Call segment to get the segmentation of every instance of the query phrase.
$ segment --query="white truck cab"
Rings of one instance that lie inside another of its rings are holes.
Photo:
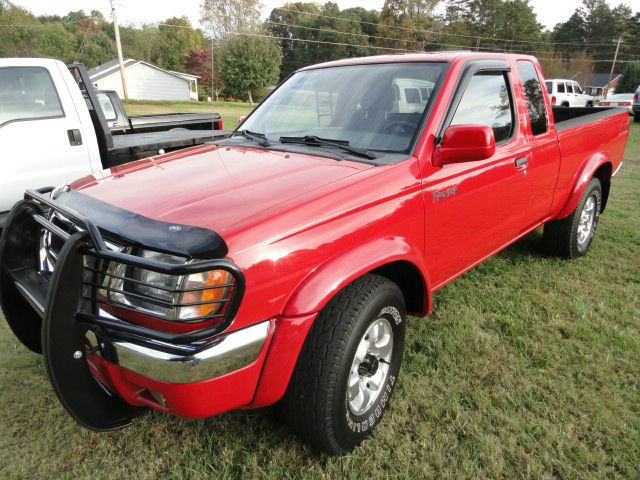
[[[594,102],[594,97],[585,93],[579,84],[575,80],[563,79],[547,79],[545,83],[547,91],[551,100],[552,106],[573,107],[592,107]]]
[[[99,148],[90,115],[82,95],[66,65],[59,61],[48,59],[12,59],[0,59],[0,143],[2,150],[0,161],[0,216],[18,200],[27,188],[59,185],[103,168]]]
[[[112,117],[115,110],[107,93],[98,97],[91,84],[84,65],[77,64],[68,66],[58,60],[37,58],[0,58],[0,231],[11,207],[23,196],[26,189],[54,187],[119,164],[203,143],[224,135],[219,114],[170,114],[124,118],[124,124],[112,129],[105,117],[104,108],[110,106],[107,116]],[[127,117],[121,102],[117,99],[121,117]]]

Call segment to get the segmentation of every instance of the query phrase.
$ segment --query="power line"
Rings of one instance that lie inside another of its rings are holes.
[[[331,45],[357,47],[372,49],[379,49],[390,50],[389,48],[347,43],[326,41],[306,39],[304,39],[293,37],[285,37],[263,34],[244,32],[231,32],[232,34],[246,36],[281,40],[294,41],[306,43],[326,44]],[[426,52],[422,50],[408,50],[392,49],[406,54],[415,53],[437,53],[435,52]],[[536,57],[539,60],[549,60],[547,61],[559,60],[558,58]],[[594,60],[588,59],[593,62],[610,62],[610,60]],[[623,60],[618,60],[617,63],[626,63],[629,61]],[[440,53],[447,53],[446,52],[437,52]],[[513,53],[511,52],[503,52],[506,53]],[[517,52],[515,53],[519,54],[521,53]]]
[[[435,45],[448,47],[469,48],[477,50],[511,52],[516,52],[526,54],[532,54],[543,51],[542,49],[528,49],[516,48],[506,49],[498,47],[485,47],[454,44],[428,40],[420,41],[372,35],[364,33],[347,32],[338,30],[305,26],[301,25],[277,22],[267,20],[265,23],[282,26],[307,30],[330,33],[334,33],[352,36],[366,37],[369,39],[376,39],[407,43],[418,44],[423,47],[426,45]],[[554,50],[554,53],[558,54],[573,55],[580,52],[576,52],[560,51]],[[628,53],[619,53],[637,58],[640,58]]]
[[[487,37],[476,35],[468,35],[458,34],[441,31],[417,29],[413,28],[390,25],[383,25],[387,28],[423,33],[428,33],[440,35],[445,35],[463,38],[487,40],[533,44],[548,44],[543,41],[521,40],[491,37]],[[379,27],[379,23],[368,22],[354,19],[327,15],[317,13],[307,12],[291,9],[284,7],[280,7],[273,9],[293,13],[344,21]],[[558,45],[593,46],[610,46],[610,43],[570,42],[555,42],[551,44]]]
[[[420,44],[422,47],[433,45],[444,47],[451,47],[459,49],[467,49],[479,51],[491,52],[498,51],[504,53],[515,53],[525,55],[531,55],[535,56],[539,53],[545,54],[568,55],[573,55],[586,54],[583,52],[577,52],[559,51],[547,52],[542,49],[527,49],[527,50],[516,48],[507,49],[498,47],[483,47],[476,45],[465,45],[446,43],[428,40],[422,41],[400,39],[370,35],[363,33],[346,32],[338,30],[297,25],[279,22],[266,21],[266,23],[328,33],[333,33],[360,36],[366,36],[370,38],[390,40],[394,41]],[[256,36],[286,41],[304,42],[324,44],[330,44],[341,46],[359,47],[378,50],[383,50],[401,52],[424,52],[425,48],[398,48],[340,42],[334,42],[325,40],[311,39],[305,39],[273,35],[268,35],[250,34],[246,32],[230,32],[236,34],[241,34],[247,36]],[[191,29],[191,27],[171,24],[159,23],[158,26],[163,26],[173,28]],[[610,60],[591,60],[594,62],[610,62]],[[633,57],[632,59],[640,59],[640,57]],[[547,61],[552,59],[545,58]]]

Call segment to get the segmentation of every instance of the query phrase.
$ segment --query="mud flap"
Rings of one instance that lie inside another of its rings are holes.
[[[87,326],[75,320],[75,314],[81,307],[82,299],[83,257],[79,252],[79,248],[85,237],[86,232],[79,232],[72,235],[65,243],[60,252],[56,268],[51,279],[51,287],[48,291],[42,328],[42,346],[47,372],[52,385],[60,401],[69,414],[83,426],[96,431],[108,431],[118,429],[129,425],[135,417],[145,412],[146,408],[131,406],[118,397],[112,394],[95,379],[90,372],[87,362],[86,334]]]
[[[40,208],[32,202],[26,201],[21,201],[14,207],[10,213],[5,227],[0,238],[0,302],[6,321],[17,338],[29,349],[36,353],[42,353],[41,340],[41,328],[42,320],[41,315],[44,305],[31,305],[19,291],[9,271],[23,267],[24,262],[31,260],[33,264],[29,267],[35,268],[37,260],[35,256],[39,250],[39,228],[32,218],[32,213],[41,213]],[[32,303],[39,303],[36,298],[32,296]]]

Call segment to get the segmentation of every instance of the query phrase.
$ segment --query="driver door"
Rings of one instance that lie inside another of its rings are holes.
[[[459,91],[455,94],[441,131],[452,125],[487,125],[492,127],[496,141],[496,149],[493,156],[485,160],[444,165],[425,179],[423,189],[426,216],[425,249],[431,280],[435,288],[484,259],[517,237],[529,224],[527,209],[531,195],[526,174],[531,150],[519,127],[519,118],[511,85],[509,68],[505,61],[503,67],[496,67],[496,61],[485,67],[481,63],[467,73],[459,82]]]

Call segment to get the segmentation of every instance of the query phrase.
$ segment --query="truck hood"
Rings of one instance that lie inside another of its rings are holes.
[[[153,219],[208,228],[221,234],[231,249],[235,234],[262,222],[264,218],[279,214],[313,198],[330,193],[332,184],[336,190],[343,185],[345,179],[374,167],[351,161],[341,161],[312,155],[236,147],[222,147],[207,145],[177,152],[160,157],[151,158],[107,170],[76,181],[71,187],[100,200]]]

